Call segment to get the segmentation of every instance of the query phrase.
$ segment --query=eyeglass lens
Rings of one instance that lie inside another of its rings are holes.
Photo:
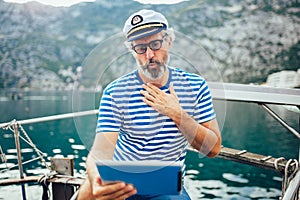
[[[136,53],[141,54],[145,53],[147,50],[148,45],[150,49],[153,50],[159,50],[161,48],[163,40],[154,40],[147,44],[140,44],[133,46],[133,49]]]

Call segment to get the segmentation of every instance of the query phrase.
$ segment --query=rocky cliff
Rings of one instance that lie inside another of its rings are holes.
[[[95,70],[100,66],[91,64],[90,60],[86,61],[98,46],[99,54],[97,63],[104,63],[117,67],[107,71],[106,77],[113,77],[120,72],[120,64],[130,65],[135,62],[131,59],[127,64],[124,60],[128,57],[121,46],[120,35],[124,22],[130,13],[142,8],[148,8],[163,12],[169,20],[170,25],[176,30],[177,36],[172,55],[179,65],[191,64],[209,80],[218,81],[244,83],[260,83],[265,81],[268,74],[285,69],[294,70],[299,69],[300,9],[298,1],[282,0],[251,0],[243,1],[233,0],[219,1],[215,0],[205,1],[188,1],[173,5],[144,5],[134,1],[110,0],[100,0],[93,3],[82,3],[66,8],[48,6],[33,2],[22,4],[7,3],[0,0],[0,88],[59,88],[64,89],[83,76],[88,86],[88,78],[96,79]],[[108,61],[118,58],[113,64]]]

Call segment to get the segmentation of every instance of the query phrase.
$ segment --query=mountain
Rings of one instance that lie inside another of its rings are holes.
[[[72,88],[77,80],[86,87],[97,87],[97,85],[104,85],[112,79],[135,67],[132,57],[123,44],[124,38],[121,34],[124,22],[130,14],[139,9],[146,8],[156,10],[165,14],[170,24],[176,31],[176,37],[171,53],[171,64],[176,66],[183,67],[199,73],[209,80],[214,81],[245,83],[259,83],[264,82],[270,73],[282,70],[294,70],[299,69],[300,9],[298,0],[277,0],[273,1],[257,0],[249,0],[245,1],[233,0],[187,1],[172,5],[144,5],[134,1],[110,0],[101,0],[91,3],[82,3],[67,7],[52,7],[33,2],[23,4],[7,3],[0,0],[0,88],[61,89]]]

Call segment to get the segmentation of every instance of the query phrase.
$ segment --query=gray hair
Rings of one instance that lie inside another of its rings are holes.
[[[169,40],[172,39],[173,42],[175,40],[175,36],[174,29],[172,28],[168,28],[168,29],[163,32],[165,32],[167,37],[165,38]]]

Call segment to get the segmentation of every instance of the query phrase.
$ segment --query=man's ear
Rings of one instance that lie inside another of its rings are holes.
[[[168,49],[171,49],[173,41],[172,37],[170,37],[168,41]]]

